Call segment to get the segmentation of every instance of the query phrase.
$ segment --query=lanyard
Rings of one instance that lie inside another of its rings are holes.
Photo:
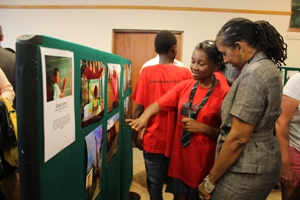
[[[192,101],[194,97],[196,90],[198,86],[198,82],[196,82],[192,89],[191,93],[189,97],[188,110],[188,117],[191,118],[195,119],[197,115],[202,108],[205,104],[210,96],[214,87],[216,83],[216,79],[214,75],[214,79],[212,85],[206,95],[203,99],[198,107],[197,107],[195,112],[191,109]]]

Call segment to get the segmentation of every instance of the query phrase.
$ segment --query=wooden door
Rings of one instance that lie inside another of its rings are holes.
[[[112,52],[125,58],[131,60],[132,64],[132,78],[131,76],[132,91],[134,91],[139,75],[140,70],[143,64],[150,59],[155,57],[156,55],[154,44],[155,37],[159,30],[113,30],[113,48]],[[172,31],[175,35],[177,39],[177,54],[176,59],[181,61],[182,51],[182,37],[183,31]],[[133,116],[136,105],[134,101],[130,101],[132,102],[131,108],[132,108],[131,112],[132,116]]]

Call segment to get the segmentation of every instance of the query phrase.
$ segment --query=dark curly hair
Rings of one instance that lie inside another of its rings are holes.
[[[226,23],[220,30],[217,35],[217,39],[220,39],[223,44],[227,46],[234,47],[235,43],[239,41],[244,41],[254,48],[265,53],[267,57],[273,61],[277,66],[285,65],[285,61],[287,58],[287,44],[285,43],[283,38],[273,26],[269,22],[261,20],[254,22],[248,19],[242,18],[233,18]]]
[[[161,30],[163,31],[158,32],[155,38],[155,43],[154,41],[155,49],[156,53],[160,54],[164,54],[168,53],[169,49],[174,46],[177,45],[177,40],[174,34],[170,31],[166,30]]]
[[[224,71],[226,67],[223,61],[223,57],[221,53],[219,52],[215,43],[215,41],[211,40],[206,40],[198,44],[195,48],[195,50],[197,50],[201,49],[206,53],[210,60],[212,60],[214,64],[218,64],[219,63],[221,64],[220,69],[222,71]]]

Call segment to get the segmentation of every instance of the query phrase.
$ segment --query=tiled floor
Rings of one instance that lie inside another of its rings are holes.
[[[147,190],[146,177],[145,167],[143,157],[142,151],[141,151],[135,147],[133,149],[133,179],[132,184],[129,191],[139,194],[141,198],[139,199],[144,200],[149,200],[149,195]],[[273,190],[268,197],[267,200],[281,200],[281,195],[280,190]],[[164,200],[173,200],[173,195],[169,193],[163,193],[163,196]],[[165,188],[165,184],[164,187],[163,192]]]

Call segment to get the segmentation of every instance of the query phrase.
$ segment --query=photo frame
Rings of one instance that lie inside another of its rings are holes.
[[[104,95],[105,83],[105,74],[106,68],[104,63],[99,61],[89,60],[80,60],[81,72],[81,128],[85,127],[99,120],[103,117],[104,113],[104,106],[106,99]]]

